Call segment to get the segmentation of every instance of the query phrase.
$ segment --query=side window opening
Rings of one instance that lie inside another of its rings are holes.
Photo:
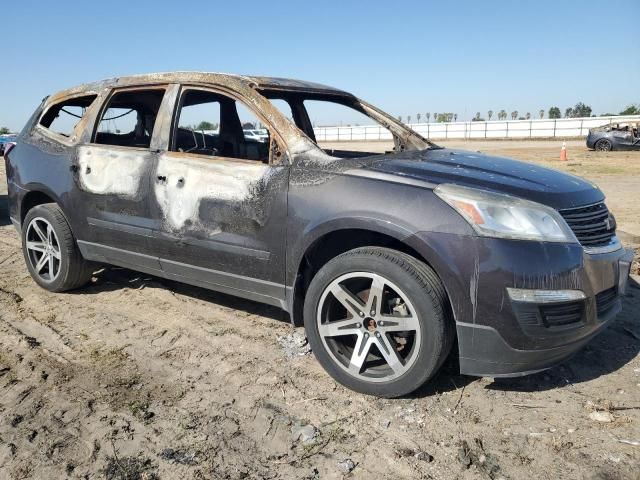
[[[190,89],[183,92],[172,144],[172,151],[257,161],[269,163],[270,136],[268,130],[260,121],[253,111],[234,99],[214,92]]]
[[[112,96],[103,111],[96,128],[94,143],[101,144],[143,148],[149,148],[156,119],[165,93],[164,89],[151,89],[149,90],[137,90],[117,92]]]
[[[55,133],[65,136],[70,137],[74,130],[77,124],[83,117],[86,111],[98,95],[85,95],[87,96],[76,97],[57,104],[52,105],[41,118],[40,125]]]

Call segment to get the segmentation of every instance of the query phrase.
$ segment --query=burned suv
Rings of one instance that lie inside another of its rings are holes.
[[[75,87],[46,98],[31,117],[6,160],[11,221],[21,234],[25,263],[35,282],[49,291],[59,292],[83,286],[99,264],[116,265],[282,307],[295,323],[303,322],[316,358],[334,379],[359,392],[390,397],[410,393],[434,375],[454,347],[462,374],[511,377],[545,369],[567,358],[602,330],[620,310],[631,258],[615,236],[615,221],[597,187],[576,177],[512,160],[438,147],[384,112],[344,91],[312,83],[284,79],[205,73],[167,73],[119,78]],[[395,148],[383,154],[342,149],[322,149],[313,132],[318,107],[337,106],[378,126],[360,127],[359,140],[392,138]],[[269,131],[265,142],[255,141],[242,133],[247,124]]]
[[[628,122],[626,123],[614,123],[590,129],[586,141],[587,147],[598,151],[627,150],[640,150],[640,122]]]

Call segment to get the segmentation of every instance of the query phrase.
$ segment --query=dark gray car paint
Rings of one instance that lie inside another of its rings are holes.
[[[117,81],[100,86],[98,101],[88,110],[78,142],[66,144],[52,139],[35,126],[42,110],[41,105],[18,138],[18,144],[6,160],[11,218],[18,229],[24,217],[23,199],[31,192],[43,192],[62,207],[86,258],[127,267],[279,306],[293,314],[295,290],[306,252],[326,235],[341,230],[364,230],[383,234],[411,248],[436,270],[446,288],[457,327],[462,373],[508,375],[544,368],[569,355],[607,323],[592,311],[586,326],[568,332],[530,336],[517,323],[504,288],[581,289],[590,297],[617,281],[623,250],[592,258],[580,245],[479,238],[464,219],[432,192],[439,183],[466,185],[518,196],[559,209],[603,201],[604,195],[592,184],[574,176],[513,160],[474,153],[435,148],[348,159],[333,158],[323,154],[311,141],[302,137],[303,145],[290,146],[280,166],[274,166],[266,187],[248,202],[202,203],[201,209],[216,225],[225,224],[220,234],[207,236],[195,231],[170,232],[164,226],[150,189],[158,176],[157,153],[167,149],[169,138],[166,116],[157,123],[144,176],[148,179],[134,200],[115,195],[91,195],[79,188],[76,167],[77,146],[88,142],[102,102]],[[271,83],[269,88],[312,88],[280,81]],[[171,83],[175,98],[165,99],[167,109],[172,109],[178,89]]]

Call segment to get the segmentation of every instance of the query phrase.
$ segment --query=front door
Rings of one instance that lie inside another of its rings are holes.
[[[263,141],[253,138],[248,131],[263,126],[262,120],[239,100],[212,90],[186,87],[179,95],[168,151],[160,154],[152,180],[154,219],[159,226],[153,241],[166,277],[281,306],[284,298],[284,264],[286,229],[286,203],[289,167],[279,163],[275,152],[283,151],[272,134]]]

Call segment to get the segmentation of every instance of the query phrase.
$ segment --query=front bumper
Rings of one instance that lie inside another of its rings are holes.
[[[458,236],[425,234],[420,238],[429,244],[430,253],[438,252],[433,266],[440,275],[450,298],[456,323],[461,373],[480,376],[521,376],[552,367],[573,355],[609,324],[622,309],[622,300],[628,279],[633,253],[622,248],[599,254],[589,254],[579,245],[570,245]],[[587,297],[579,301],[539,304],[524,304],[512,300],[507,291],[508,287],[517,289],[556,290],[579,290]],[[548,311],[549,305],[556,311]]]

